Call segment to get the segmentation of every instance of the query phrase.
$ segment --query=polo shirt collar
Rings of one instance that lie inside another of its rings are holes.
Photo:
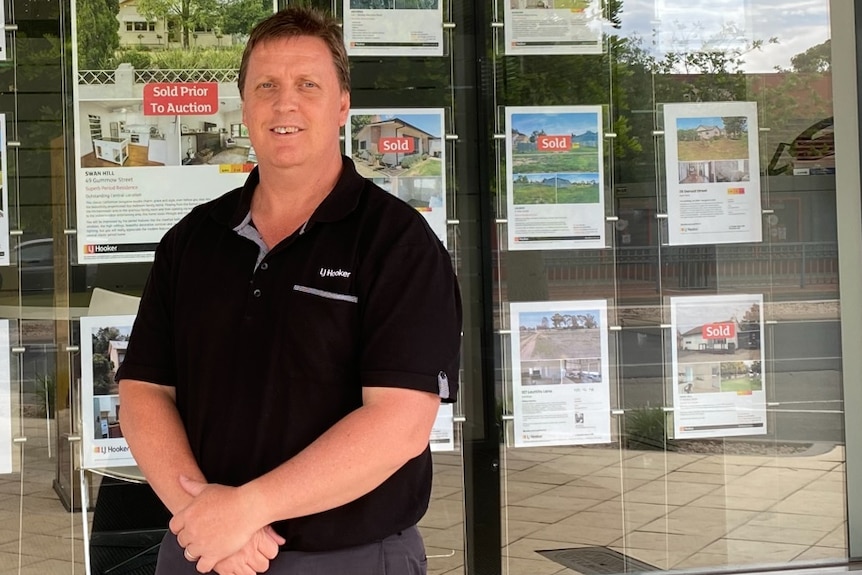
[[[357,173],[354,163],[347,156],[342,156],[342,168],[340,176],[332,190],[324,199],[309,219],[309,223],[318,222],[333,222],[341,220],[349,214],[357,207],[362,189],[366,180]],[[250,211],[252,197],[260,180],[258,167],[256,165],[249,175],[240,191],[238,204],[232,210],[229,204],[216,207],[213,217],[234,229],[242,223]]]

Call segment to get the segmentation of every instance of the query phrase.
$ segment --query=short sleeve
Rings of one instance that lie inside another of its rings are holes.
[[[133,379],[156,384],[172,386],[176,385],[176,365],[174,353],[171,304],[172,299],[174,276],[172,268],[173,250],[177,228],[173,228],[164,237],[156,249],[153,265],[150,271],[142,296],[139,308],[130,337],[126,355],[116,375],[117,382],[123,379]]]
[[[462,310],[459,288],[449,254],[425,225],[406,240],[386,249],[376,260],[379,264],[364,272],[360,296],[361,312],[361,356],[360,365],[362,385],[368,387],[400,387],[438,393],[444,402],[454,402],[458,391],[460,362]]]

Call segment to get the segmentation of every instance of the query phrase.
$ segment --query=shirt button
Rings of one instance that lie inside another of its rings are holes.
[[[261,270],[267,270],[268,268],[268,263],[265,262],[261,264],[260,267]]]
[[[259,289],[255,289],[253,292],[254,297],[256,297],[256,298],[261,296],[261,290]]]

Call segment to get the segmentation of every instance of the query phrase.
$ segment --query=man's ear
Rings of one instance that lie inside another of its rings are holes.
[[[339,112],[339,125],[343,127],[346,123],[350,108],[350,93],[346,91],[342,91],[341,96],[341,100]]]

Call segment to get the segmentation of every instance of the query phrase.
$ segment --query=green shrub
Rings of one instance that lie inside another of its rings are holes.
[[[34,392],[39,401],[36,410],[39,415],[53,418],[56,411],[56,385],[53,377],[49,375],[38,375],[36,379],[38,386]]]
[[[109,69],[115,69],[120,63],[130,63],[134,69],[147,69],[151,67],[151,52],[135,48],[126,48],[118,50]]]
[[[413,154],[403,157],[400,164],[404,169],[408,169],[415,164],[423,159],[419,154]]]
[[[624,448],[636,450],[663,450],[667,449],[666,417],[662,407],[641,407],[636,409],[626,410],[623,422],[622,444]]]
[[[174,49],[152,52],[151,68],[178,70],[179,69],[230,69],[237,70],[240,65],[243,46],[233,46],[222,48],[195,48],[187,50]]]

